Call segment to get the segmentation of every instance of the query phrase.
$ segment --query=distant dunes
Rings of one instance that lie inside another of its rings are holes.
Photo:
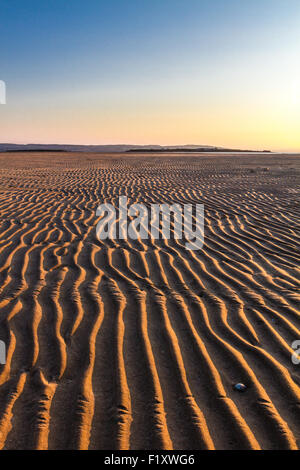
[[[44,153],[35,152],[30,154],[0,154],[0,338],[7,344],[7,362],[0,367],[0,448],[8,449],[297,449],[300,445],[300,367],[292,364],[292,342],[300,338],[299,292],[300,282],[299,255],[299,160],[297,156],[263,155],[170,155],[115,155]],[[98,240],[95,235],[96,207],[103,202],[117,204],[119,195],[126,195],[130,203],[205,203],[205,244],[201,251],[187,251],[182,240]],[[248,386],[244,393],[235,392],[233,385],[240,382]]]

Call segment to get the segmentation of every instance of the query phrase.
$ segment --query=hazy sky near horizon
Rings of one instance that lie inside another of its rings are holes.
[[[291,151],[300,151],[300,0],[104,0],[0,0],[0,79],[7,83],[7,105],[0,105],[0,142],[37,143],[108,144],[119,143],[148,144],[200,144]]]

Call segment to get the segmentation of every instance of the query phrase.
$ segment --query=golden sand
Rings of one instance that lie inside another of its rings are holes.
[[[299,293],[300,278],[299,259],[299,157],[279,155],[121,155],[48,153],[0,153],[0,337],[7,345],[7,361],[0,368],[0,448],[7,449],[295,449],[300,446],[300,367],[291,362],[292,342],[300,338]],[[119,195],[126,195],[130,203],[205,203],[205,242],[202,251],[188,251],[181,240],[97,240],[95,232],[97,206],[104,202],[117,203]],[[248,386],[245,393],[235,392],[233,385],[240,382]]]

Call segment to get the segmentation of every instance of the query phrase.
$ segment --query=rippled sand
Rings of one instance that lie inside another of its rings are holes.
[[[0,338],[7,344],[7,363],[0,367],[0,447],[6,449],[293,449],[300,447],[300,367],[291,362],[292,342],[300,338],[299,293],[299,170],[299,156],[265,155],[123,155],[44,153],[0,153]],[[187,251],[182,240],[98,241],[95,232],[97,206],[104,202],[117,203],[119,195],[127,195],[130,203],[205,203],[205,244],[201,251]],[[232,386],[240,381],[248,387],[245,393],[236,392]]]

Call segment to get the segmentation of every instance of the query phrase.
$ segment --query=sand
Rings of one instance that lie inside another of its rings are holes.
[[[0,337],[7,345],[6,365],[0,365],[0,448],[8,449],[297,449],[300,445],[300,366],[292,363],[292,342],[300,339],[299,292],[300,277],[299,260],[299,155],[238,155],[116,155],[33,152],[0,154]],[[96,207],[103,202],[116,203],[119,195],[127,195],[130,203],[205,203],[205,244],[201,251],[186,250],[182,240],[98,240],[95,235]],[[243,394],[233,389],[235,383],[244,383],[247,388]]]

